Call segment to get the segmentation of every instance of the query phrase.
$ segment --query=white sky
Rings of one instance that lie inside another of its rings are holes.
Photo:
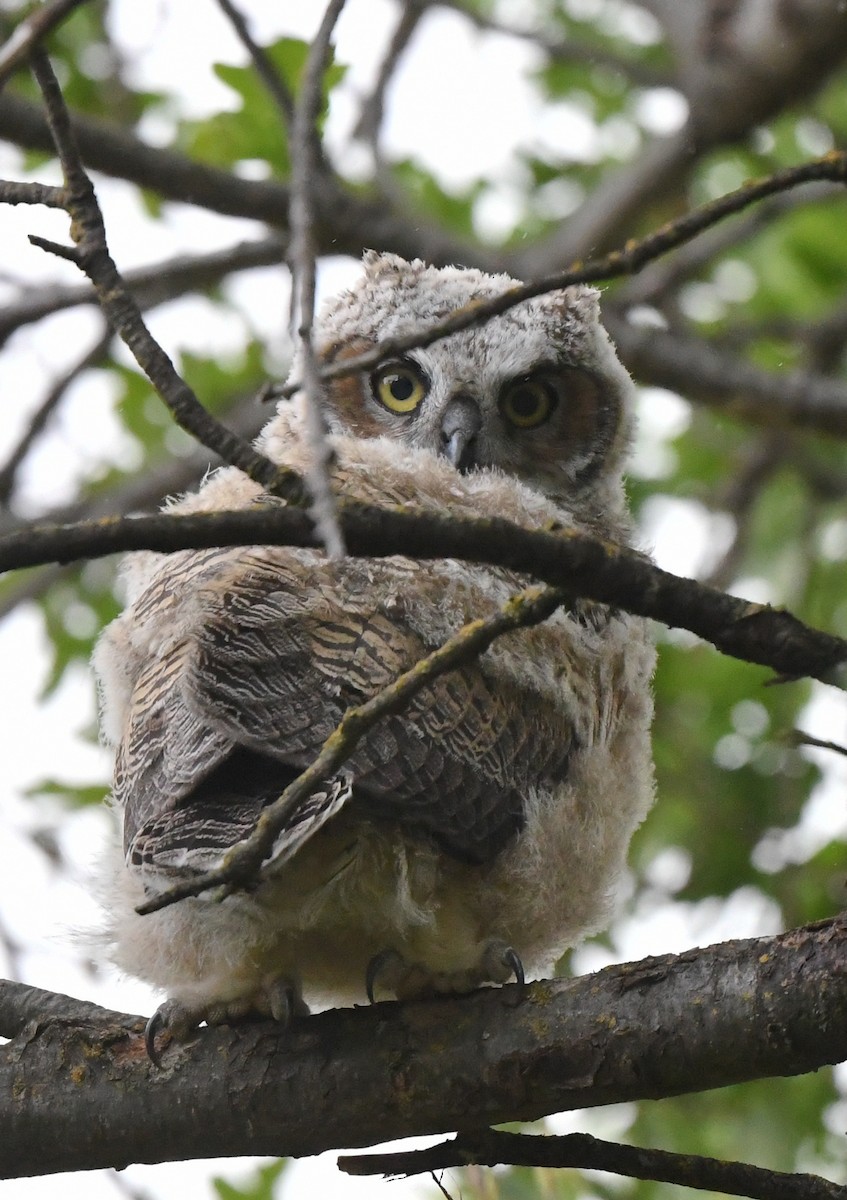
[[[85,671],[72,671],[46,705],[39,702],[48,650],[38,613],[23,608],[0,627],[0,724],[6,785],[0,824],[0,924],[23,947],[15,964],[29,982],[132,1011],[150,1012],[157,1001],[142,985],[85,969],[68,927],[89,927],[97,915],[88,890],[91,865],[108,832],[105,812],[54,813],[55,821],[21,794],[34,780],[52,776],[85,784],[108,777],[108,755],[79,735],[93,722],[93,687]],[[487,213],[494,224],[508,216],[514,147],[556,137],[576,156],[590,157],[592,132],[583,115],[567,104],[541,119],[539,100],[526,75],[535,58],[527,44],[471,31],[457,15],[438,11],[427,18],[391,92],[385,146],[392,155],[414,155],[438,171],[445,186],[458,188],[483,174],[498,183]],[[170,89],[177,79],[187,108],[198,118],[234,100],[212,71],[214,61],[243,62],[244,55],[214,3],[179,3],[175,0],[115,0],[108,11],[112,33],[134,63],[135,81],[145,87]],[[118,437],[107,380],[91,374],[69,396],[54,426],[26,465],[24,496],[29,511],[72,497],[77,480],[115,454]],[[122,268],[146,264],[183,250],[205,251],[260,232],[257,226],[176,205],[168,206],[163,224],[147,220],[132,186],[105,180],[99,188],[113,254]],[[0,436],[1,463],[49,384],[95,335],[96,320],[81,309],[49,320],[16,336],[0,357],[0,393],[6,400]],[[778,928],[779,913],[746,892],[722,904],[669,908],[663,903],[651,904],[617,929],[619,958],[635,957]],[[366,89],[390,30],[394,5],[385,0],[350,0],[338,25],[337,55],[352,66],[331,115],[328,138],[340,148],[355,114],[354,96]],[[20,207],[0,210],[4,256],[0,300],[9,292],[3,277],[77,283],[76,271],[26,244],[29,231],[64,240],[67,222],[60,214]],[[698,570],[720,532],[697,508],[662,499],[653,510],[650,536],[661,564],[685,574]],[[184,300],[152,315],[150,323],[170,351],[185,347],[203,354],[239,344],[245,326],[202,301]],[[330,1156],[294,1165],[279,1194],[291,1197],[316,1193],[346,1198],[432,1194],[432,1184],[393,1184],[340,1177]],[[234,1181],[250,1172],[244,1161],[128,1168],[125,1182],[150,1197],[213,1195],[208,1180],[214,1173]],[[286,294],[281,270],[267,270],[234,282],[231,293],[249,312],[251,326],[282,345],[286,320]],[[637,464],[644,475],[657,468],[667,442],[687,421],[687,409],[677,398],[654,389],[646,396]],[[0,1183],[0,1200],[45,1200],[56,1195],[111,1200],[122,1192],[107,1172],[93,1174]],[[299,0],[242,0],[257,39],[313,33],[323,6]],[[818,797],[804,821],[810,840],[843,828],[843,770]],[[55,823],[72,878],[55,871],[31,843],[30,831]],[[818,736],[844,739],[844,714],[825,699],[823,688],[814,713]],[[347,260],[326,264],[320,281],[325,292],[337,290],[357,268]],[[22,174],[17,154],[0,144],[0,175],[14,179]],[[606,955],[587,946],[580,961],[585,970],[602,964]],[[687,867],[672,857],[656,868],[670,878]],[[166,125],[159,119],[148,122],[150,138],[166,135]],[[679,120],[660,105],[655,120]],[[37,177],[58,181],[42,169]]]

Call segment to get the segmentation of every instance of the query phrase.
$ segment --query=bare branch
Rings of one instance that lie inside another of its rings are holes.
[[[339,1157],[338,1168],[352,1175],[386,1174],[406,1176],[474,1164],[486,1166],[505,1165],[599,1170],[638,1179],[657,1181],[757,1200],[847,1200],[847,1188],[818,1176],[773,1171],[748,1164],[613,1143],[580,1133],[562,1136],[519,1134],[496,1130],[459,1134],[454,1140],[421,1150]]]
[[[300,499],[300,481],[290,472],[276,466],[212,417],[176,371],[169,357],[149,333],[137,304],[126,288],[108,251],[102,216],[93,187],[80,159],[59,85],[47,60],[39,51],[33,57],[33,70],[45,100],[49,124],[61,160],[65,183],[67,207],[76,248],[64,248],[42,239],[34,239],[37,243],[76,262],[93,283],[104,312],[180,425],[208,447],[276,494],[286,494],[291,500]]]
[[[75,9],[85,0],[53,0],[53,3],[44,4],[29,15],[16,27],[12,35],[0,49],[0,87],[2,87],[18,67],[25,62],[36,47]]]
[[[98,517],[132,513],[160,506],[167,498],[197,486],[210,468],[221,465],[219,458],[199,445],[191,454],[177,458],[169,457],[148,467],[142,476],[134,476],[105,493],[79,500],[51,513],[52,521],[92,520]],[[0,620],[22,603],[39,599],[60,579],[68,573],[69,567],[48,566],[23,576],[18,586],[4,591],[0,598]],[[228,424],[249,441],[257,436],[266,419],[254,397],[246,397],[227,408],[225,414]],[[0,530],[8,523],[8,514],[0,513]],[[23,522],[15,519],[10,528],[19,529]]]
[[[402,5],[398,21],[378,73],[374,88],[362,105],[355,129],[355,136],[370,143],[377,159],[381,158],[379,150],[379,136],[383,118],[386,91],[402,55],[423,17],[426,7],[422,0],[409,0]]]
[[[199,163],[173,151],[152,147],[110,122],[73,113],[72,126],[85,164],[113,177],[129,180],[168,200],[198,205],[217,213],[262,221],[274,228],[285,228],[289,202],[289,188],[276,180],[250,180],[221,169]],[[490,270],[506,270],[506,255],[473,241],[461,239],[435,225],[409,220],[408,214],[387,209],[383,197],[373,199],[334,185],[319,213],[318,235],[322,252],[360,256],[364,245],[387,247],[410,258],[421,255],[434,263],[471,262]],[[36,105],[12,95],[0,94],[0,137],[24,148],[52,151],[54,147],[46,121]]]
[[[743,360],[717,350],[703,339],[650,327],[633,325],[622,319],[610,306],[604,311],[604,321],[627,367],[642,381],[679,391],[689,400],[722,408],[730,414],[769,428],[776,426],[803,428],[836,437],[847,437],[847,386],[839,380],[805,371],[777,374],[763,370]]]
[[[16,981],[0,979],[0,1036],[7,1038],[17,1037],[32,1023],[37,1024],[57,1019],[69,1022],[104,1023],[118,1023],[129,1028],[143,1023],[141,1018],[113,1012],[95,1004],[44,990]]]
[[[286,124],[291,124],[294,116],[294,101],[285,82],[264,49],[252,37],[247,21],[239,9],[229,0],[218,0],[219,6],[230,21],[237,35],[248,52],[258,75],[277,106]]]
[[[284,261],[286,246],[285,240],[275,234],[265,238],[237,243],[225,249],[200,255],[180,255],[156,264],[126,272],[123,276],[126,287],[134,296],[140,308],[146,310],[191,290],[212,287],[231,274],[242,270],[278,264]],[[62,287],[53,284],[25,290],[16,301],[6,304],[0,314],[0,346],[18,329],[53,313],[80,305],[99,305],[97,293],[88,283]],[[55,189],[62,201],[55,206],[65,208],[65,198],[63,189]],[[0,190],[0,203],[7,198]]]
[[[312,341],[312,327],[315,309],[316,251],[313,224],[315,190],[323,173],[321,149],[316,125],[320,109],[323,79],[331,50],[330,39],[345,0],[330,0],[307,58],[302,85],[295,112],[291,150],[291,199],[289,209],[290,242],[289,255],[293,281],[291,307],[292,321],[299,339],[299,358],[306,404],[305,435],[312,461],[307,477],[312,499],[310,511],[329,557],[340,558],[345,552],[330,476],[332,454],[327,438],[328,430],[323,411],[322,385]]]
[[[624,285],[616,294],[616,301],[621,304],[656,303],[711,263],[716,258],[737,246],[750,241],[761,231],[780,217],[800,207],[836,196],[843,196],[843,187],[835,183],[820,182],[803,184],[791,191],[773,197],[745,216],[724,226],[717,226],[689,244],[684,250],[661,262],[656,262]]]
[[[341,525],[350,554],[379,558],[397,554],[425,560],[445,557],[498,566],[538,579],[556,588],[693,632],[727,654],[769,667],[787,679],[809,676],[838,687],[847,687],[847,641],[807,626],[785,610],[749,602],[663,570],[633,550],[597,539],[576,529],[560,529],[554,533],[525,529],[501,519],[462,519],[437,512],[415,513],[342,501]],[[167,553],[183,549],[257,544],[314,547],[317,543],[311,520],[301,508],[273,505],[248,510],[189,514],[172,513],[60,525],[32,523],[0,539],[0,571],[141,549]]]
[[[843,756],[847,756],[847,746],[830,741],[819,739],[798,729],[796,729],[790,732],[789,739],[792,745],[798,746],[802,745],[829,750]]]
[[[655,69],[635,58],[616,53],[605,46],[585,43],[572,37],[565,39],[551,37],[539,30],[524,29],[507,24],[466,6],[461,0],[427,0],[428,7],[442,7],[461,13],[479,29],[526,41],[540,48],[552,61],[577,63],[595,67],[602,67],[626,76],[632,83],[642,87],[674,87],[674,78],[669,74]]]
[[[636,273],[646,264],[688,242],[698,234],[759,200],[813,180],[828,179],[843,183],[847,180],[847,153],[834,153],[747,183],[741,187],[688,213],[640,239],[627,242],[625,246],[587,264],[512,287],[492,299],[473,303],[456,310],[440,321],[405,336],[386,339],[370,351],[323,366],[320,373],[324,380],[371,369],[383,360],[432,343],[459,331],[477,326],[533,297],[581,283],[597,283]],[[275,395],[289,396],[299,389],[299,381],[274,390]]]
[[[23,182],[4,180],[0,180],[0,203],[11,204],[43,205],[53,208],[64,208],[66,201],[65,190],[50,185],[33,182]]]
[[[841,917],[771,938],[736,941],[610,968],[579,979],[530,984],[516,1007],[514,986],[481,990],[467,997],[337,1010],[295,1021],[284,1031],[271,1021],[201,1029],[190,1045],[170,1047],[162,1070],[152,1070],[134,1020],[118,1016],[102,1024],[84,1014],[80,1026],[62,1018],[60,1001],[55,1016],[28,1026],[0,1054],[0,1178],[137,1162],[252,1154],[299,1156],[413,1135],[453,1132],[473,1119],[485,1125],[539,1118],[550,1113],[644,1098],[668,1097],[754,1079],[801,1074],[847,1058],[847,926]]]

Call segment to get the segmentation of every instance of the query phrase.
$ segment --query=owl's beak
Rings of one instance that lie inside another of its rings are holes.
[[[444,411],[442,419],[440,452],[451,462],[456,469],[463,473],[478,465],[478,449],[477,438],[482,422],[481,414],[477,402],[471,397],[461,394],[451,399]]]

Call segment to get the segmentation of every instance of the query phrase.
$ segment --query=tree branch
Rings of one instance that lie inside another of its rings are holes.
[[[177,256],[149,266],[128,271],[122,276],[127,288],[134,296],[140,308],[146,310],[191,290],[213,287],[229,275],[242,270],[284,263],[286,243],[280,236],[272,235],[266,238],[240,242],[222,250],[200,255],[189,254]],[[98,295],[88,282],[74,286],[50,285],[27,289],[13,302],[6,304],[0,314],[0,347],[18,329],[53,313],[80,305],[99,305]],[[19,185],[0,180],[0,203],[13,203],[9,190]],[[60,197],[54,207],[65,208],[65,198],[63,189],[53,189]]]
[[[66,202],[76,249],[51,246],[52,250],[75,262],[94,284],[103,311],[180,425],[229,463],[238,467],[273,493],[297,500],[301,492],[300,481],[293,478],[293,473],[277,466],[213,418],[176,371],[169,357],[149,333],[137,304],[126,288],[109,253],[102,216],[93,186],[82,164],[59,85],[45,56],[37,51],[33,56],[33,71],[44,96],[49,125],[61,162],[65,182]]]
[[[692,240],[695,236],[729,216],[742,211],[752,203],[813,180],[827,179],[847,183],[847,153],[833,152],[822,157],[746,183],[739,188],[693,210],[638,240],[629,240],[624,247],[582,265],[517,284],[491,299],[473,302],[448,314],[444,319],[406,335],[385,339],[369,351],[325,365],[320,372],[323,379],[335,378],[371,369],[383,360],[432,343],[459,331],[475,327],[531,298],[578,284],[597,283],[636,273],[645,265]],[[290,396],[300,388],[299,380],[274,390],[275,395]]]
[[[295,110],[291,143],[291,196],[289,210],[290,241],[289,260],[292,276],[291,314],[293,331],[299,343],[299,359],[306,405],[305,438],[312,460],[307,476],[312,502],[310,511],[328,555],[334,558],[344,557],[345,547],[338,521],[337,506],[330,479],[332,455],[328,440],[328,426],[323,410],[323,389],[312,338],[316,296],[316,249],[314,233],[314,212],[318,187],[327,180],[317,127],[322,95],[322,85],[331,50],[331,36],[345,0],[330,0],[306,60],[300,93]]]
[[[519,1134],[496,1130],[459,1134],[454,1140],[421,1150],[340,1157],[337,1164],[342,1171],[355,1176],[378,1174],[407,1176],[469,1165],[493,1166],[502,1165],[599,1170],[638,1179],[665,1182],[685,1187],[760,1200],[847,1200],[847,1188],[815,1175],[772,1171],[745,1163],[724,1161],[700,1156],[640,1148],[609,1142],[582,1133],[560,1136]]]
[[[795,371],[788,374],[774,374],[714,348],[704,339],[655,328],[630,324],[611,305],[604,310],[604,322],[617,347],[623,361],[639,380],[678,391],[690,401],[720,408],[731,415],[771,429],[777,426],[803,428],[834,437],[847,437],[847,386],[840,380],[806,371]]]
[[[53,2],[42,5],[22,21],[15,29],[12,35],[0,49],[0,87],[2,87],[18,67],[27,60],[33,51],[75,8],[79,7],[85,0],[53,0]]]
[[[85,371],[101,362],[105,358],[113,337],[111,329],[105,328],[92,347],[53,383],[44,399],[31,417],[27,428],[0,469],[0,506],[7,504],[12,493],[18,471],[32,446],[41,433],[73,382]]]
[[[0,978],[0,1037],[11,1039],[20,1036],[32,1023],[39,1024],[52,1020],[97,1024],[118,1023],[128,1028],[143,1026],[143,1018],[111,1011],[93,1003],[51,992],[20,982]]]
[[[284,1032],[269,1021],[202,1029],[190,1045],[170,1046],[160,1071],[148,1062],[142,1038],[123,1016],[106,1023],[49,1013],[0,1049],[0,1178],[144,1162],[250,1154],[303,1155],[413,1135],[451,1132],[473,1121],[487,1124],[534,1120],[553,1112],[722,1087],[747,1080],[804,1073],[847,1058],[847,922],[838,918],[771,938],[738,941],[606,969],[585,978],[534,983],[515,1008],[515,987],[482,990],[467,997],[332,1011],[296,1021]]]
[[[571,528],[549,532],[525,529],[501,519],[461,519],[441,513],[416,513],[343,501],[340,520],[350,554],[375,558],[398,554],[420,559],[453,558],[498,566],[533,577],[573,595],[588,598],[691,631],[729,655],[772,668],[785,678],[809,676],[839,687],[846,687],[847,641],[810,628],[787,611],[745,601],[661,569],[636,552]],[[0,540],[0,571],[141,549],[170,553],[177,550],[254,544],[316,546],[315,534],[309,516],[299,508],[271,506],[240,511],[111,518],[66,525],[29,524]]]

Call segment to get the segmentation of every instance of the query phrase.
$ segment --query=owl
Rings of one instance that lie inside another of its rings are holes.
[[[490,617],[528,581],[506,570],[448,559],[423,563],[407,557],[330,559],[319,549],[255,546],[130,556],[124,570],[129,605],[103,634],[96,651],[105,738],[115,747],[113,800],[123,831],[103,878],[111,955],[118,966],[168,994],[147,1030],[153,1057],[159,1029],[182,1037],[199,1024],[259,1013],[278,1018],[371,995],[410,997],[460,992],[550,970],[566,948],[607,924],[631,836],[652,802],[650,679],[655,657],[644,622],[616,609],[576,598],[541,625],[504,635],[477,659],[434,681],[400,713],[387,717],[365,737],[338,775],[319,788],[282,831],[257,887],[219,902],[195,896],[143,917],[135,910],[146,898],[215,866],[315,755],[347,709],[370,698],[472,619]],[[528,529],[580,529],[624,545],[633,540],[621,473],[631,435],[633,386],[600,322],[596,292],[578,286],[531,299],[480,325],[327,383],[324,399],[337,496],[416,512],[505,519]],[[459,307],[498,296],[516,284],[511,278],[367,252],[360,281],[322,308],[312,336],[322,363],[335,363],[434,323]],[[313,462],[303,402],[283,400],[257,443],[274,462],[307,474]],[[178,513],[245,508],[272,500],[235,468],[225,468],[170,508]]]

